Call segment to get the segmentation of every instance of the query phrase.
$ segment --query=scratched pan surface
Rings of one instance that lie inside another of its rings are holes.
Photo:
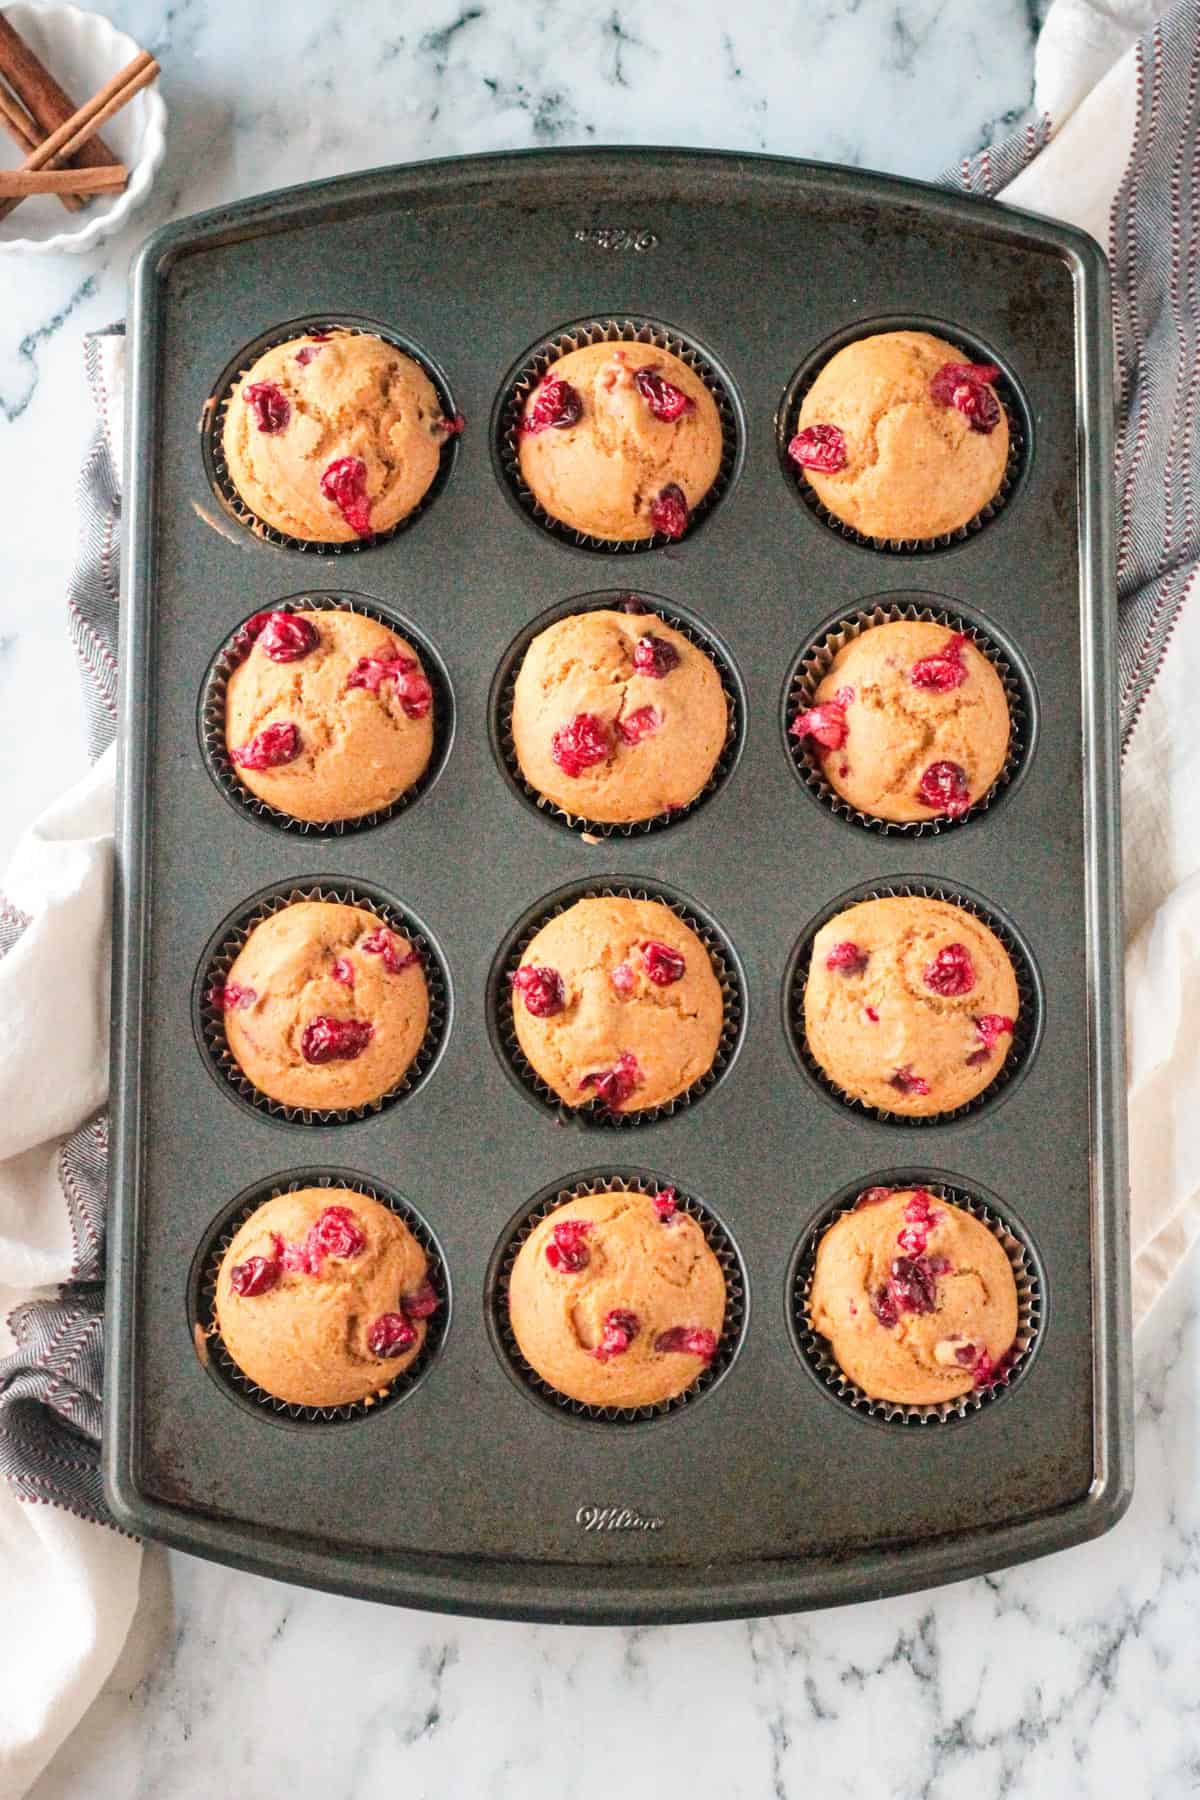
[[[648,150],[497,156],[395,169],[271,195],[168,227],[149,240],[134,273],[116,1005],[105,1477],[117,1515],[135,1531],[262,1572],[384,1600],[523,1618],[657,1621],[776,1611],[880,1595],[979,1572],[1101,1533],[1122,1514],[1131,1481],[1109,490],[1111,400],[1104,263],[1092,241],[1064,228],[899,181],[772,159]],[[236,1195],[298,1169],[358,1172],[414,1206],[439,1247],[452,1300],[440,1346],[413,1391],[375,1413],[335,1425],[291,1420],[235,1394],[194,1352],[195,1269]],[[716,1215],[746,1272],[745,1328],[722,1378],[682,1408],[634,1426],[576,1419],[521,1384],[504,1358],[487,1287],[514,1219],[545,1190],[616,1169],[672,1182]],[[902,1169],[981,1193],[1025,1234],[1042,1286],[1037,1351],[1012,1389],[967,1418],[933,1426],[888,1423],[848,1408],[802,1363],[788,1310],[796,1247],[841,1192]],[[256,1113],[206,1070],[190,1004],[203,949],[224,919],[265,887],[360,884],[382,892],[426,925],[447,969],[449,1020],[440,1058],[411,1095],[366,1120],[316,1127]],[[494,958],[541,898],[579,883],[664,886],[718,928],[738,961],[746,1014],[737,1057],[702,1099],[650,1124],[610,1131],[557,1122],[503,1067],[489,1013]],[[229,804],[204,765],[197,719],[207,668],[220,643],[249,612],[312,590],[353,593],[410,621],[445,664],[456,724],[442,771],[416,803],[369,831],[316,839],[276,828]],[[1020,935],[1040,986],[1038,1047],[995,1103],[918,1130],[838,1106],[803,1069],[788,1038],[785,978],[806,926],[847,889],[906,882],[977,896]],[[404,337],[442,371],[468,423],[443,489],[409,531],[357,554],[321,557],[257,540],[217,505],[196,427],[207,397],[240,348],[292,318],[357,316]],[[745,729],[735,767],[702,807],[663,831],[588,842],[534,809],[500,767],[492,695],[507,649],[533,619],[570,598],[619,588],[642,590],[713,636],[739,684]],[[796,777],[780,723],[785,681],[818,626],[881,596],[905,596],[979,621],[1015,656],[1037,724],[1020,779],[978,819],[933,835],[877,834],[821,808]],[[564,543],[523,514],[505,485],[496,437],[505,379],[527,350],[571,321],[612,316],[654,319],[706,353],[727,386],[741,439],[727,492],[692,537],[645,554],[619,556]],[[779,463],[776,415],[805,360],[846,329],[905,319],[931,320],[1000,361],[1027,437],[1023,465],[1004,510],[979,532],[940,552],[906,557],[844,542],[803,504]]]

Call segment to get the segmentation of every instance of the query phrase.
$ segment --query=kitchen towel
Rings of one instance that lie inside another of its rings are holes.
[[[1054,0],[1038,50],[1036,121],[1012,139],[982,151],[949,176],[952,184],[1083,225],[1108,247],[1114,276],[1118,364],[1122,725],[1126,850],[1135,1317],[1142,1318],[1200,1228],[1200,1135],[1180,1123],[1200,1116],[1200,1035],[1188,1030],[1200,992],[1200,721],[1191,700],[1200,684],[1200,609],[1185,609],[1198,555],[1192,481],[1200,482],[1196,443],[1200,375],[1194,151],[1200,140],[1200,0],[1173,5],[1156,23],[1144,0]],[[21,1795],[94,1697],[120,1651],[136,1601],[140,1548],[106,1521],[98,1473],[104,1199],[107,1011],[124,339],[116,332],[89,339],[86,365],[100,425],[81,480],[81,553],[68,598],[69,627],[81,662],[93,769],[87,780],[39,820],[18,849],[0,905],[0,1514],[0,1582],[6,1619],[21,1619],[20,1654],[9,1655],[0,1689],[0,1795]]]

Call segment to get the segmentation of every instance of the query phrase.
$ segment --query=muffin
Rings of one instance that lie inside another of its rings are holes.
[[[975,517],[996,495],[1003,484],[1009,451],[1009,419],[992,386],[1001,371],[992,364],[971,364],[954,344],[922,331],[898,331],[869,336],[846,345],[822,368],[801,404],[798,429],[788,452],[828,511],[863,535],[884,540],[926,540],[957,531]]]
[[[1002,1375],[1018,1329],[1018,1301],[1013,1269],[1006,1251],[990,1229],[971,1215],[922,1189],[867,1189],[855,1209],[841,1215],[824,1234],[818,1249],[809,1307],[812,1328],[829,1340],[832,1355],[845,1375],[871,1398],[914,1406],[936,1405],[993,1384]]]
[[[234,1236],[223,1257],[216,1284],[215,1323],[230,1357],[250,1381],[284,1403],[322,1408],[361,1401],[389,1386],[419,1355],[439,1299],[428,1277],[427,1255],[403,1220],[367,1194],[347,1189],[309,1188],[277,1195],[260,1205]]]
[[[1000,1071],[1011,1046],[1019,1008],[1018,987],[1012,963],[1002,943],[982,921],[954,904],[923,897],[893,897],[863,901],[836,915],[815,934],[804,1000],[805,1033],[810,1050],[824,1072],[846,1095],[889,1113],[922,1117],[954,1111],[988,1087]]]
[[[674,1190],[667,1188],[655,1196],[624,1190],[583,1196],[563,1204],[536,1225],[517,1254],[509,1280],[508,1301],[511,1326],[522,1355],[542,1379],[559,1392],[584,1405],[629,1408],[658,1405],[686,1391],[712,1362],[723,1328],[726,1294],[724,1274],[697,1221],[676,1207]]]
[[[821,761],[822,772],[832,788],[860,813],[887,821],[908,822],[961,815],[986,796],[1006,764],[1011,725],[1004,685],[994,667],[969,637],[931,622],[899,621],[874,626],[841,647],[816,690],[812,704],[794,719],[791,730]]]
[[[430,999],[419,952],[406,937],[363,908],[329,902],[295,902],[259,921],[231,966],[224,986],[211,997],[222,1008],[228,1049],[249,1082],[260,1092],[287,1106],[318,1111],[352,1109],[371,1103],[395,1087],[410,1068],[426,1035]]]
[[[445,418],[437,391],[418,363],[375,335],[334,329],[302,335],[266,350],[232,386],[223,428],[223,451],[229,478],[245,506],[263,523],[294,538],[325,543],[353,542],[391,529],[418,507],[436,477],[442,446],[463,422]]]
[[[563,810],[597,822],[622,823],[646,820],[691,803],[708,783],[726,742],[729,713],[719,674],[710,657],[656,615],[597,610],[562,618],[535,637],[527,650],[515,683],[512,722],[513,745],[524,780]]]
[[[549,516],[584,534],[615,541],[684,536],[692,513],[711,488],[719,472],[723,450],[721,422],[716,402],[703,380],[679,358],[652,345],[626,342],[589,345],[570,352],[551,365],[526,401],[517,428],[519,469],[526,485]]]
[[[716,1056],[723,1028],[723,994],[704,942],[670,907],[658,901],[611,897],[582,898],[543,926],[526,948],[519,968],[511,976],[513,1020],[520,1048],[536,1072],[568,1108],[596,1101],[611,1111],[631,1112],[659,1107],[683,1093],[708,1072]]]
[[[257,613],[243,629],[249,652],[227,680],[225,739],[231,766],[240,781],[253,795],[295,818],[316,824],[355,819],[387,807],[416,784],[429,765],[434,739],[433,691],[413,646],[374,620],[346,610]]]

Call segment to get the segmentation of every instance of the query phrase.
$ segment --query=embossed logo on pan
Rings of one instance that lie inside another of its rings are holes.
[[[606,1507],[584,1504],[577,1509],[574,1520],[586,1531],[656,1531],[664,1525],[662,1517],[652,1516],[644,1517],[631,1508],[611,1506]]]
[[[640,253],[655,249],[660,241],[656,233],[647,229],[613,227],[576,228],[572,234],[576,241],[589,244],[604,251],[623,251],[630,250]]]

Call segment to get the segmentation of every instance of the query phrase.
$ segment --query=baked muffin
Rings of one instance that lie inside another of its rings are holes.
[[[517,1039],[529,1063],[566,1106],[575,1108],[597,1101],[612,1111],[630,1112],[658,1107],[686,1091],[712,1067],[723,1030],[723,996],[709,954],[699,937],[670,907],[658,901],[611,897],[581,898],[550,921],[531,940],[512,979],[512,1010]]]
[[[517,761],[528,783],[562,809],[594,821],[623,823],[648,819],[692,802],[708,783],[728,735],[728,709],[720,678],[710,657],[656,615],[597,610],[562,618],[539,634],[528,647],[515,683],[512,728]]]
[[[799,429],[788,452],[829,512],[866,536],[888,540],[925,540],[954,532],[969,522],[995,497],[1003,482],[1009,451],[1008,417],[991,384],[1001,372],[992,364],[971,364],[953,344],[923,331],[898,331],[869,336],[844,346],[821,370],[800,406]]]
[[[906,822],[961,815],[987,794],[1005,765],[1011,728],[1005,688],[994,666],[968,637],[931,622],[895,621],[870,628],[840,649],[815,692],[813,704],[798,715],[790,729],[821,761],[823,775],[836,792],[862,814],[890,821]]]
[[[523,480],[547,514],[579,532],[616,541],[684,536],[692,513],[715,482],[722,461],[722,427],[716,402],[703,380],[679,358],[650,344],[600,343],[571,351],[552,365],[526,401],[518,426],[518,459]]]
[[[570,1200],[537,1224],[517,1254],[510,1277],[508,1297],[510,1324],[524,1358],[551,1387],[584,1405],[631,1408],[660,1404],[686,1391],[712,1362],[723,1328],[726,1292],[724,1274],[697,1221],[676,1207],[674,1190],[667,1188],[654,1197],[635,1191],[607,1192]]]
[[[830,1079],[848,1095],[878,1109],[909,1116],[930,1116],[955,1110],[988,1087],[1000,1071],[1011,1046],[1019,1008],[1017,981],[1009,955],[996,935],[975,916],[950,903],[924,897],[890,897],[861,902],[836,915],[816,933],[804,1000],[805,1031],[811,1053]]]
[[[838,1218],[824,1235],[818,1249],[810,1302],[811,1327],[829,1340],[832,1354],[845,1375],[871,1398],[908,1405],[934,1405],[993,1384],[1013,1346],[1018,1327],[1018,1297],[1010,1258],[991,1230],[971,1215],[922,1189],[867,1189],[855,1209]]]
[[[230,968],[225,986],[211,997],[222,1008],[228,1049],[253,1087],[286,1106],[324,1111],[357,1108],[379,1098],[399,1084],[422,1046],[430,1016],[428,990],[419,952],[407,938],[364,909],[330,902],[304,901],[284,907],[256,924]]]
[[[367,538],[392,528],[414,510],[432,485],[446,438],[461,429],[462,419],[447,419],[431,381],[417,362],[377,336],[334,328],[328,332],[310,332],[266,350],[233,385],[223,428],[223,451],[231,483],[249,510],[268,526],[298,539],[331,543]]]
[[[428,766],[434,739],[433,691],[413,646],[375,621],[347,610],[259,613],[242,629],[250,648],[227,682],[225,738],[231,764],[240,781],[255,796],[297,819],[318,823],[355,819],[388,806],[416,784]]]
[[[385,1388],[419,1356],[438,1297],[428,1278],[427,1254],[405,1224],[395,1213],[366,1194],[346,1189],[310,1188],[279,1195],[260,1205],[236,1233],[222,1259],[215,1294],[216,1326],[231,1358],[251,1381],[283,1402],[314,1407],[332,1407],[363,1400]]]

